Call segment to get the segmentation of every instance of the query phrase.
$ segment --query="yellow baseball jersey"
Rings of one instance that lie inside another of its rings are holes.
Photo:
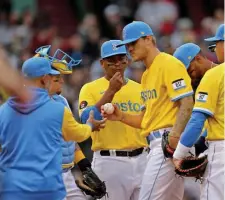
[[[133,128],[134,127],[129,126],[117,121],[107,121],[105,128],[100,130],[99,132],[95,132],[91,134],[92,140],[92,150],[94,151],[101,150],[106,149],[104,150],[117,149],[134,149],[142,147],[147,146],[147,142],[145,138],[140,135],[141,130]],[[141,89],[141,85],[131,80],[128,80],[127,82],[115,95],[112,102],[118,106],[121,111],[126,112],[132,114],[139,114],[141,111],[141,100],[140,95]],[[103,77],[92,82],[85,84],[82,88],[80,92],[79,99],[79,114],[81,114],[84,109],[89,106],[93,106],[100,100],[104,93],[108,89],[109,81]]]
[[[142,77],[141,83],[142,87],[141,97],[146,107],[146,111],[141,124],[142,128],[142,135],[145,136],[149,135],[151,131],[157,130],[163,128],[172,127],[174,124],[176,119],[176,115],[179,107],[177,101],[178,100],[187,96],[193,95],[193,92],[191,84],[191,80],[183,64],[179,60],[172,56],[165,53],[161,53],[157,55],[150,67],[146,69]]]
[[[199,111],[207,114],[210,116],[207,121],[208,121],[208,125],[207,130],[208,131],[207,138],[209,140],[223,140],[224,138],[224,75],[225,65],[224,63],[220,65],[207,71],[200,83],[200,84],[197,89],[196,96],[196,100],[193,111]]]
[[[78,142],[82,142],[90,137],[92,131],[90,126],[85,124],[81,124],[79,123],[75,120],[73,115],[71,111],[66,107],[65,107],[64,111],[62,127],[62,134],[65,141],[73,141],[71,140]]]

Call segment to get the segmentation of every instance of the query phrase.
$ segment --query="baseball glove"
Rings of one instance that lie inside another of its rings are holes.
[[[169,137],[169,133],[168,131],[164,133],[163,132],[162,138],[162,142],[161,144],[164,155],[166,158],[172,158],[173,156],[173,152],[174,154],[175,148],[174,150],[171,146],[170,148],[168,137]]]
[[[190,156],[186,158],[181,161],[179,166],[175,168],[175,170],[176,174],[177,174],[184,177],[194,177],[201,180],[205,171],[206,167],[208,162],[207,155],[200,157],[196,157]]]
[[[100,199],[106,195],[107,194],[106,190],[106,186],[104,182],[100,180],[96,174],[95,174],[91,168],[87,168],[87,170],[83,171],[82,174],[82,178],[79,178],[75,181],[77,185],[86,195],[90,195],[91,196],[95,199]]]

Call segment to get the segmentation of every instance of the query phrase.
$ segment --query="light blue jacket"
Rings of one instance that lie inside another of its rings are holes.
[[[62,177],[62,169],[61,165],[62,161],[62,150],[61,146],[62,136],[62,125],[65,106],[50,99],[47,91],[39,88],[31,88],[35,98],[27,104],[20,103],[15,97],[12,97],[0,107],[0,142],[2,147],[2,151],[0,154],[0,200],[55,200],[62,200],[66,195],[66,193]]]

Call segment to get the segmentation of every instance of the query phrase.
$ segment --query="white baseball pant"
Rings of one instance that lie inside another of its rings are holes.
[[[72,170],[68,170],[68,171],[63,173],[63,177],[64,183],[66,190],[67,194],[65,199],[63,200],[87,200],[87,198],[83,193],[77,186],[75,182],[74,176],[73,175],[71,171]]]
[[[161,143],[162,138],[161,137],[164,132],[172,129],[167,127],[166,129],[162,129],[158,130],[160,136],[158,138],[154,138],[150,142],[150,152],[148,156],[147,166],[145,170],[141,186],[140,197],[139,195],[139,200],[182,200],[184,193],[184,180],[176,176],[174,170],[175,168],[172,162],[172,159],[165,159],[164,155],[162,150]]]
[[[201,200],[224,200],[224,193],[225,173],[225,145],[225,140],[220,140],[222,141],[208,141],[209,146],[208,151],[208,164],[205,171],[203,179],[203,183],[201,189]]]
[[[99,151],[95,152],[93,157],[92,168],[102,181],[105,181],[106,187],[108,194],[107,198],[103,197],[102,199],[115,200],[138,200],[140,189],[141,182],[146,165],[148,152],[145,149],[142,154],[134,157],[120,157],[115,155],[105,156],[101,156]]]

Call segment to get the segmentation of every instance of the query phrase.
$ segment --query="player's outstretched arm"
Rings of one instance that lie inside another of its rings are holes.
[[[205,122],[209,116],[209,115],[206,114],[198,111],[193,111],[193,112],[190,119],[187,124],[184,131],[181,136],[180,140],[176,149],[173,156],[176,159],[181,159],[185,157],[188,153],[191,147],[195,144],[198,139],[200,135]]]
[[[81,142],[89,138],[91,134],[92,131],[99,131],[100,129],[105,127],[105,125],[106,119],[100,120],[95,120],[93,115],[93,111],[90,112],[89,117],[86,123],[87,124],[81,124],[77,122],[74,118],[72,113],[69,109],[65,107],[64,114],[62,129],[63,136],[65,141],[70,141],[72,140],[77,142]]]
[[[179,110],[177,113],[176,120],[174,125],[170,133],[169,142],[170,146],[175,149],[178,143],[178,140],[180,136],[184,130],[185,127],[187,123],[190,118],[192,111],[194,103],[193,98],[192,96],[188,96],[179,100]]]
[[[126,124],[135,128],[141,128],[141,124],[145,111],[142,111],[141,114],[137,115],[134,115],[130,114],[120,111],[118,107],[116,105],[112,105],[114,106],[114,112],[111,114],[106,114],[102,105],[101,110],[101,115],[109,120],[116,121],[120,121],[125,124]]]
[[[15,95],[19,97],[23,101],[29,100],[31,98],[31,94],[28,91],[26,87],[24,87],[26,81],[26,85],[28,83],[17,71],[13,69],[8,61],[6,54],[2,48],[0,46],[0,72],[1,70],[0,77],[0,85],[5,91],[11,95]]]

